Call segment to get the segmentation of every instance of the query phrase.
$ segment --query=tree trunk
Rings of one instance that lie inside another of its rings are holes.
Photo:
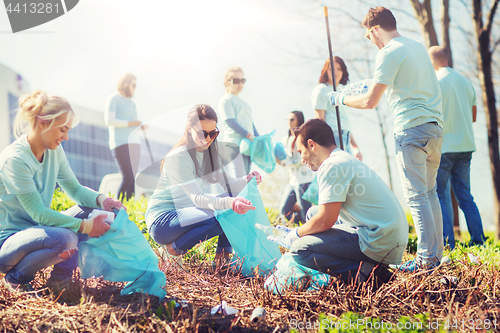
[[[450,19],[449,12],[449,0],[442,0],[441,12],[442,34],[443,37],[442,46],[444,50],[447,55],[449,67],[453,67],[453,61],[451,47],[449,32]]]
[[[433,21],[432,11],[431,4],[431,0],[426,0],[422,3],[418,0],[410,0],[411,3],[414,9],[422,30],[422,34],[425,40],[426,48],[436,45],[438,45],[438,43]]]
[[[500,195],[500,160],[498,136],[498,121],[492,71],[492,54],[490,50],[490,37],[492,24],[499,0],[494,0],[488,19],[486,26],[483,25],[483,12],[481,0],[472,0],[474,31],[478,44],[478,54],[477,58],[479,71],[479,79],[482,90],[482,100],[486,115],[488,135],[488,141],[490,161],[490,167],[492,172],[494,200],[494,223],[496,227],[496,239],[500,239],[500,207],[499,203]]]

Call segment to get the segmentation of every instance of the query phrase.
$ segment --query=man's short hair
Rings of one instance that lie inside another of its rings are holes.
[[[315,142],[321,146],[328,147],[336,145],[334,136],[331,127],[324,121],[320,119],[311,119],[304,123],[295,133],[296,139],[300,134],[301,138],[301,143],[307,148],[307,142],[310,138]]]
[[[396,24],[396,20],[394,16],[390,10],[381,6],[374,8],[370,8],[369,12],[366,15],[362,22],[362,26],[368,29],[377,25],[386,31],[393,31],[397,29]]]

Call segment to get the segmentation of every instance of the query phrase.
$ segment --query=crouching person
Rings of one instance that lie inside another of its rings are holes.
[[[289,248],[295,261],[301,265],[340,277],[344,281],[354,280],[359,283],[367,281],[373,271],[378,285],[387,282],[392,275],[387,268],[387,264],[400,264],[408,241],[408,227],[405,215],[398,200],[379,176],[366,165],[351,155],[336,147],[332,130],[323,120],[313,119],[302,125],[296,133],[296,145],[303,161],[314,171],[318,171],[319,197],[319,205],[308,209],[305,224],[290,231],[286,236],[276,240]]]
[[[62,97],[48,95],[41,91],[35,91],[31,95],[23,97],[19,100],[20,107],[15,122],[15,131],[18,139],[0,153],[0,273],[6,274],[2,280],[4,287],[13,292],[31,291],[30,283],[38,270],[54,265],[47,287],[62,300],[70,302],[78,301],[80,297],[79,284],[72,280],[73,271],[77,266],[76,254],[78,242],[88,237],[98,237],[105,233],[110,227],[104,220],[107,215],[103,214],[90,218],[78,209],[73,211],[81,218],[65,215],[50,208],[56,182],[76,204],[91,208],[102,208],[109,211],[124,207],[120,202],[82,186],[73,174],[61,145],[63,141],[68,140],[68,133],[77,122],[76,117],[68,101]]]

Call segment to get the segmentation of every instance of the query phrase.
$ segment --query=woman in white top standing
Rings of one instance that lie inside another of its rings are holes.
[[[254,137],[259,135],[252,119],[252,112],[250,106],[238,96],[243,89],[246,82],[241,68],[237,67],[231,67],[226,71],[223,82],[226,88],[226,92],[219,101],[218,114],[220,118],[223,137],[222,138],[224,142],[229,142],[235,144],[239,147],[241,141],[244,137],[252,141]],[[240,177],[249,174],[251,166],[251,160],[249,156],[244,156],[240,154],[236,160],[228,166],[228,171],[235,177]]]
[[[315,176],[307,165],[302,163],[301,155],[297,152],[297,148],[294,144],[295,136],[293,132],[295,128],[300,127],[304,122],[304,114],[300,111],[292,111],[288,117],[289,130],[287,135],[281,141],[285,147],[286,158],[278,161],[280,165],[284,166],[288,171],[289,177],[289,182],[284,191],[280,206],[280,210],[283,215],[288,221],[293,219],[293,222],[298,225],[301,222],[305,222],[305,215],[307,211],[312,205],[309,201],[302,199],[302,196],[308,188]],[[297,203],[300,208],[300,212],[294,212],[294,207]]]
[[[324,65],[320,75],[319,83],[312,92],[311,99],[313,107],[315,111],[315,117],[324,120],[332,129],[334,134],[336,145],[340,147],[339,140],[339,134],[335,107],[332,106],[329,99],[328,93],[332,91],[332,86],[333,82],[330,64],[330,59],[327,59]],[[344,150],[350,153],[362,161],[362,155],[352,134],[351,130],[351,126],[348,115],[348,110],[346,106],[340,105],[339,109],[342,131],[342,137],[344,146]],[[344,62],[340,57],[334,56],[334,67],[336,88],[341,89],[346,85],[349,80],[349,74],[346,66]]]
[[[118,92],[109,97],[105,109],[105,122],[109,129],[109,145],[113,156],[117,163],[123,178],[117,194],[118,198],[125,199],[130,199],[134,193],[135,187],[135,177],[140,159],[140,141],[138,136],[133,132],[136,127],[140,126],[144,129],[147,129],[147,125],[142,125],[142,121],[138,120],[137,111],[135,103],[132,99],[136,88],[136,77],[130,73],[126,73],[119,79],[118,86]]]

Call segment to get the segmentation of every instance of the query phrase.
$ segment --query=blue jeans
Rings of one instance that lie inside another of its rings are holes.
[[[347,282],[351,279],[357,278],[358,283],[366,281],[374,267],[380,263],[371,259],[362,252],[359,245],[359,238],[357,233],[357,229],[349,227],[346,225],[338,222],[330,229],[320,233],[304,236],[293,242],[290,251],[294,260],[300,264],[313,269],[333,275],[339,276],[342,280]],[[318,206],[313,206],[308,210],[306,219],[308,220],[318,212]]]
[[[293,213],[292,210],[295,204],[298,203],[301,209],[300,214],[295,214],[293,221],[296,224],[298,224],[305,221],[305,214],[312,205],[309,201],[302,199],[302,196],[309,187],[310,183],[306,183],[296,186],[288,185],[285,187],[284,194],[282,201],[280,205],[280,211],[285,217],[289,222]]]
[[[150,236],[160,245],[171,244],[173,248],[180,256],[199,243],[219,235],[216,253],[226,252],[231,253],[232,249],[231,245],[214,215],[214,211],[190,207],[173,211],[169,211],[162,214],[153,222],[149,229]]]
[[[450,183],[460,208],[463,212],[466,219],[468,230],[471,236],[471,244],[475,245],[479,245],[484,243],[485,238],[483,230],[481,217],[470,190],[470,165],[472,156],[472,152],[460,152],[456,153],[444,153],[441,157],[441,163],[438,171],[437,182],[437,190],[442,210],[444,230],[444,240],[448,242],[451,248],[455,247],[453,228],[453,215],[448,213],[451,211],[447,205],[446,199],[448,194],[446,184]]]
[[[342,138],[343,142],[344,150],[345,151],[351,154],[352,154],[352,150],[350,146],[350,133],[351,132],[342,130]],[[338,129],[332,129],[334,134],[335,142],[337,147],[340,148],[340,142]]]
[[[406,202],[410,208],[418,238],[417,247],[417,256],[421,259],[423,264],[434,266],[439,265],[443,250],[443,226],[442,215],[436,189],[436,179],[441,157],[441,147],[443,139],[443,130],[434,122],[430,122],[395,133],[395,143],[397,163]]]
[[[6,273],[6,278],[8,282],[14,285],[22,284],[30,282],[37,271],[53,265],[55,266],[51,274],[51,278],[57,280],[64,280],[72,277],[73,270],[77,267],[77,252],[67,260],[59,258],[59,254],[68,249],[77,248],[79,241],[88,239],[87,235],[78,234],[66,228],[44,226],[40,225],[17,232],[9,237],[2,245],[0,249],[0,272]],[[74,210],[74,207],[64,213],[67,215],[83,218],[87,217],[92,209],[87,208]]]

